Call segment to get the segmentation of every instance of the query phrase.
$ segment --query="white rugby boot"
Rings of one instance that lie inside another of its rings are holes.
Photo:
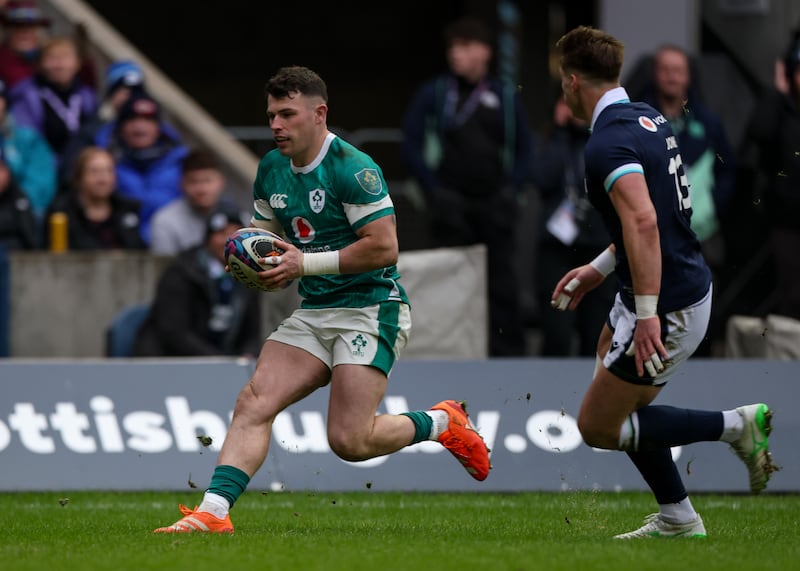
[[[739,407],[735,409],[743,421],[743,430],[740,438],[730,444],[732,451],[744,462],[748,469],[751,493],[757,494],[764,490],[772,473],[780,469],[773,464],[769,446],[768,437],[772,430],[771,423],[773,412],[766,404],[759,403]]]
[[[656,513],[646,516],[644,525],[637,530],[613,536],[617,539],[661,538],[706,538],[707,534],[702,521],[698,513],[696,518],[690,522],[677,524],[670,523],[662,519],[660,513]]]

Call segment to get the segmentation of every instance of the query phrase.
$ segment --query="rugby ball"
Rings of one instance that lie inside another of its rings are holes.
[[[263,291],[277,291],[285,288],[267,288],[258,277],[258,273],[271,268],[271,265],[258,263],[260,258],[282,255],[285,251],[274,244],[275,240],[281,240],[280,236],[264,229],[250,227],[239,229],[228,237],[225,247],[225,259],[232,275],[236,280],[251,289],[259,289]]]

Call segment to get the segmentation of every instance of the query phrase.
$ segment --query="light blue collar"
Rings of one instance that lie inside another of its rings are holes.
[[[590,127],[590,131],[593,130],[596,121],[602,111],[611,104],[628,103],[630,100],[627,91],[622,87],[615,87],[604,93],[598,101],[594,109]]]

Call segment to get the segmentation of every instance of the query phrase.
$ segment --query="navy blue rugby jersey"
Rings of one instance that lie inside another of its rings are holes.
[[[631,310],[635,310],[632,280],[624,245],[621,222],[608,194],[618,178],[634,172],[643,174],[657,214],[662,260],[662,276],[658,307],[658,313],[662,314],[687,307],[703,298],[710,286],[711,273],[702,255],[699,241],[690,226],[691,210],[688,181],[683,168],[677,141],[667,120],[656,110],[647,104],[629,101],[625,98],[604,107],[596,116],[591,135],[585,149],[586,190],[590,201],[600,213],[616,249],[616,273],[623,303]],[[619,93],[626,97],[624,90],[620,89]]]

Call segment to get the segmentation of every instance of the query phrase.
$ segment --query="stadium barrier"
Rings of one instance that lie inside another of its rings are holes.
[[[106,330],[120,310],[133,304],[151,301],[160,275],[170,258],[142,252],[124,251],[67,252],[56,255],[43,252],[10,252],[10,356],[17,358],[54,357],[77,358],[96,358],[106,356]],[[407,251],[399,253],[398,269],[412,305],[412,335],[403,355],[410,358],[485,358],[488,352],[486,282],[486,248],[482,244],[471,247]],[[295,284],[286,290],[264,294],[262,298],[263,332],[268,333],[300,303]]]
[[[588,359],[400,360],[394,369],[380,411],[393,413],[421,409],[447,398],[467,400],[470,415],[491,448],[493,469],[485,482],[475,482],[439,444],[425,441],[394,454],[359,463],[343,462],[330,451],[325,432],[328,388],[323,388],[280,414],[274,424],[270,455],[250,485],[255,490],[369,490],[476,491],[642,490],[644,483],[624,454],[595,450],[582,443],[575,419],[594,364]],[[0,361],[0,491],[101,489],[108,490],[202,490],[207,486],[230,419],[236,395],[253,370],[251,360],[130,359],[29,361],[12,359]],[[776,412],[771,443],[776,463],[782,468],[770,483],[770,492],[800,492],[800,449],[793,440],[800,430],[798,405],[798,363],[777,361],[689,360],[666,387],[657,402],[700,409],[731,408],[756,401],[768,402]],[[697,443],[672,450],[689,491],[747,492],[747,470],[723,443]]]

